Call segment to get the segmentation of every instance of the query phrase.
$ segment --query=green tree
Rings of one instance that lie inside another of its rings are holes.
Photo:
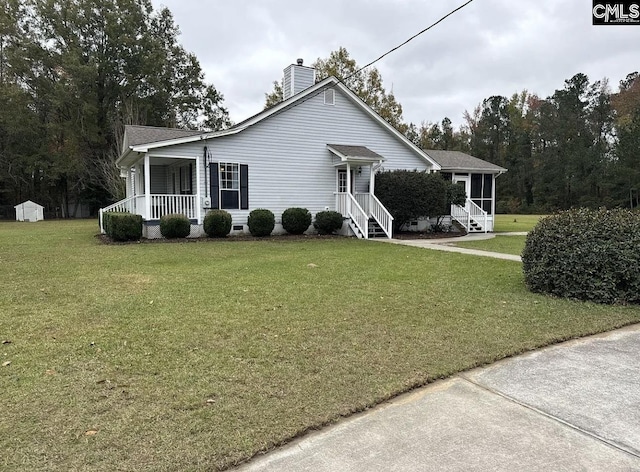
[[[149,0],[7,0],[0,9],[0,82],[7,105],[0,110],[0,162],[4,168],[11,166],[13,178],[2,180],[4,194],[35,199],[50,207],[59,207],[64,215],[70,201],[100,204],[120,196],[123,184],[113,163],[120,150],[122,131],[125,124],[144,124],[195,129],[222,129],[230,124],[221,94],[211,85],[205,83],[202,70],[195,56],[185,51],[178,41],[179,31],[168,8],[154,13]],[[17,133],[29,134],[27,128],[37,131],[35,138],[29,141],[29,149],[17,144]],[[19,130],[10,131],[8,123],[14,122],[20,112]]]
[[[625,80],[621,81],[618,93],[612,95],[612,102],[615,113],[615,131],[617,135],[617,141],[614,146],[614,158],[610,163],[612,177],[611,188],[613,201],[618,205],[634,208],[640,206],[640,75],[636,72],[628,75]]]

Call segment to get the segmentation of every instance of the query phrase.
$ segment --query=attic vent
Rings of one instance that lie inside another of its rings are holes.
[[[330,88],[331,89],[326,89],[324,92],[324,104],[327,105],[335,105],[335,93],[334,89]]]

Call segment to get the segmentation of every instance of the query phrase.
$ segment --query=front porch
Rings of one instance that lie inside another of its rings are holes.
[[[99,210],[100,231],[104,234],[103,220],[102,216],[105,212],[114,211],[121,211],[141,215],[145,222],[145,226],[157,226],[161,217],[168,214],[182,214],[188,217],[194,225],[201,225],[203,220],[201,200],[200,177],[200,158],[166,157],[151,157],[146,153],[142,158],[131,163],[122,173],[126,186],[126,198],[120,201]]]

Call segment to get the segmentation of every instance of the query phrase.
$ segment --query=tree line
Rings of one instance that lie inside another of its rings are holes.
[[[223,104],[223,97],[212,84],[207,84],[197,58],[181,46],[178,40],[180,32],[167,7],[154,12],[149,0],[4,0],[0,4],[0,206],[14,205],[28,199],[36,201],[63,218],[81,203],[96,208],[123,196],[123,182],[113,162],[119,154],[124,124],[138,124],[196,129],[219,129],[230,125],[228,113]]]
[[[0,5],[0,211],[30,198],[62,217],[73,214],[74,204],[90,205],[94,209],[123,197],[123,182],[113,162],[120,153],[124,125],[135,124],[209,130],[223,129],[231,124],[222,93],[206,81],[197,57],[183,48],[179,41],[180,31],[167,7],[154,11],[149,0],[4,0]],[[613,92],[606,79],[591,83],[585,74],[577,74],[545,100],[525,90],[509,97],[490,96],[464,116],[464,124],[456,129],[446,116],[440,123],[406,123],[402,116],[402,107],[392,92],[386,92],[381,74],[375,66],[362,70],[344,47],[314,62],[318,82],[331,74],[340,79],[380,115],[422,149],[459,150],[510,169],[498,182],[498,210],[512,212],[544,212],[576,206],[638,206],[640,199],[640,79],[637,72],[629,74]],[[275,81],[273,90],[266,94],[266,108],[282,100],[281,83]]]
[[[439,124],[410,125],[407,134],[421,148],[460,150],[509,169],[498,181],[498,210],[504,212],[548,212],[575,207],[637,207],[639,203],[640,179],[640,78],[638,72],[632,72],[620,84],[613,92],[606,79],[591,82],[585,74],[579,73],[564,81],[564,86],[545,99],[526,91],[515,93],[511,97],[493,96],[486,98],[471,112],[464,113],[465,124],[454,131],[447,117]]]
[[[509,169],[498,181],[497,208],[498,212],[547,212],[574,207],[636,207],[640,205],[640,77],[638,72],[629,73],[614,92],[606,79],[591,82],[585,74],[579,73],[564,82],[564,86],[545,99],[525,90],[509,96],[489,96],[471,111],[464,114],[464,124],[456,129],[447,116],[438,123],[423,122],[418,125],[403,121],[402,107],[393,94],[386,92],[379,71],[374,67],[361,71],[346,49],[340,48],[325,59],[318,59],[312,66],[316,68],[317,82],[332,74],[340,79],[380,115],[422,149],[461,151]],[[283,98],[280,83],[274,82],[274,89],[267,94],[265,107],[272,106]]]

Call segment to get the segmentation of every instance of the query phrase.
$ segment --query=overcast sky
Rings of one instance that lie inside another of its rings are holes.
[[[592,26],[591,0],[474,0],[471,4],[377,63],[387,91],[392,90],[403,107],[404,119],[418,124],[423,121],[438,122],[447,115],[457,126],[463,122],[463,114],[491,95],[510,95],[525,89],[544,98],[563,86],[565,80],[580,72],[587,74],[592,81],[608,78],[613,91],[628,73],[640,70],[640,25]],[[326,58],[330,52],[344,46],[359,65],[364,65],[409,38],[464,2],[465,0],[331,0],[316,2],[285,0],[152,0],[155,8],[168,6],[182,32],[180,40],[186,49],[196,54],[209,82],[222,93],[233,121],[238,122],[262,110],[265,102],[264,94],[272,89],[272,81],[281,79],[283,69],[301,56],[308,66],[319,57]]]

